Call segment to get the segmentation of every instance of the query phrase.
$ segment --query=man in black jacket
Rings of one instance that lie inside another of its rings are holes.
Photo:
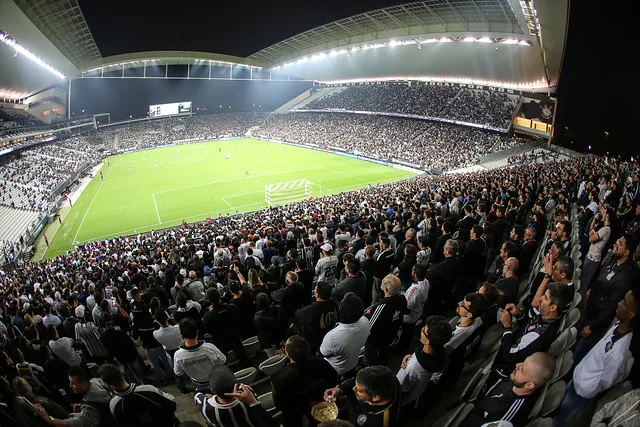
[[[288,338],[285,345],[285,351],[289,363],[281,370],[271,376],[274,402],[277,408],[283,412],[283,424],[288,427],[303,427],[303,416],[307,417],[313,425],[310,409],[313,404],[322,401],[324,391],[338,383],[339,378],[336,372],[330,364],[322,358],[317,356],[310,356],[308,344],[302,337],[295,335]]]
[[[315,302],[296,311],[295,314],[295,323],[299,330],[300,334],[307,342],[310,348],[310,354],[314,355],[319,348],[326,333],[332,329],[336,324],[338,317],[338,307],[335,301],[331,299],[331,286],[325,282],[318,282],[314,290]]]
[[[286,314],[288,320],[294,316],[295,311],[303,306],[304,296],[304,288],[302,284],[298,283],[298,275],[294,272],[287,272],[285,279],[285,287],[278,291],[272,293],[272,298],[282,307]]]
[[[456,256],[458,252],[458,241],[451,239],[445,243],[443,251],[445,255],[444,260],[430,268],[427,272],[426,277],[430,284],[429,295],[425,306],[423,315],[444,314],[447,308],[453,309],[457,301],[453,297],[459,285],[461,272],[460,264]]]
[[[484,271],[486,252],[486,242],[482,239],[483,231],[482,226],[476,225],[471,228],[469,240],[465,244],[464,260],[465,272],[474,284],[484,279]]]
[[[405,240],[401,243],[400,243],[396,249],[394,263],[396,266],[401,263],[404,257],[404,250],[407,245],[412,245],[417,248],[418,246],[416,239],[416,232],[413,228],[409,228],[405,233]]]
[[[496,378],[507,378],[517,364],[523,362],[527,357],[536,352],[548,350],[557,335],[562,316],[573,297],[573,291],[570,287],[556,283],[551,283],[542,297],[540,307],[540,313],[530,318],[530,311],[523,313],[513,304],[507,304],[500,316],[500,323],[505,327],[501,341],[501,345],[493,364],[492,373],[487,382],[489,387]],[[519,322],[522,326],[517,333],[512,330],[512,316],[524,316]]]
[[[161,391],[155,387],[150,385],[129,384],[123,377],[120,371],[115,365],[106,364],[100,367],[98,373],[107,388],[115,394],[110,403],[111,412],[118,425],[125,426],[131,425],[142,426],[164,426],[171,427],[175,425],[177,421],[175,417],[176,403],[175,397]]]
[[[380,365],[388,365],[390,353],[390,348],[392,344],[398,336],[398,332],[402,324],[403,315],[407,312],[407,302],[405,297],[400,294],[401,288],[401,283],[398,277],[389,274],[382,280],[381,289],[384,293],[384,297],[365,311],[365,315],[369,320],[370,334],[365,345],[365,349],[364,360],[365,366]]]
[[[502,420],[510,423],[515,426],[525,425],[527,418],[537,399],[539,390],[552,378],[555,368],[554,360],[544,352],[538,352],[527,357],[523,363],[518,363],[508,378],[502,378],[490,384],[484,398],[477,403],[460,425],[464,427],[477,427]]]
[[[364,273],[360,271],[360,263],[357,258],[350,256],[345,263],[345,269],[346,277],[338,282],[338,284],[332,289],[331,297],[339,301],[343,298],[346,293],[351,292],[355,293],[360,298],[364,301],[366,300],[366,279]]]
[[[356,377],[345,381],[337,387],[325,391],[324,396],[325,400],[337,399],[344,395],[348,401],[340,410],[338,418],[349,421],[354,425],[365,427],[394,427],[400,425],[398,421],[400,408],[401,387],[394,373],[387,366],[371,366],[359,370]]]
[[[458,238],[466,242],[470,239],[470,234],[472,229],[476,223],[476,220],[474,214],[474,210],[472,205],[468,203],[463,208],[464,213],[464,217],[458,221],[454,228],[459,231]]]
[[[202,320],[205,332],[211,335],[211,341],[223,354],[227,355],[230,350],[234,351],[240,362],[244,367],[250,367],[250,362],[240,338],[238,326],[240,319],[240,314],[238,309],[235,305],[222,303],[219,291],[213,287],[207,290],[207,299],[210,305]]]
[[[504,216],[505,210],[504,206],[498,206],[496,210],[496,221],[486,225],[487,229],[487,233],[490,238],[486,267],[488,269],[496,255],[502,245],[504,232],[507,226],[506,220]]]

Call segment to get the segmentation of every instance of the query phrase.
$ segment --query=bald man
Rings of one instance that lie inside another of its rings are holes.
[[[495,283],[496,287],[504,294],[500,297],[499,306],[503,307],[507,304],[512,303],[516,303],[518,295],[519,285],[519,281],[516,273],[519,267],[519,263],[516,257],[511,257],[506,259],[503,268],[503,277]]]
[[[555,363],[549,355],[543,352],[537,352],[526,358],[523,363],[518,363],[508,378],[500,379],[490,386],[483,399],[478,402],[469,414],[463,421],[461,426],[468,427],[480,426],[493,421],[508,421],[514,426],[526,424],[527,418],[538,397],[538,391],[552,378],[555,368]]]

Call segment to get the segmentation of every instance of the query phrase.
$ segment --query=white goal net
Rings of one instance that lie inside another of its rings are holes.
[[[270,206],[286,203],[303,199],[312,196],[312,191],[313,183],[306,179],[268,184],[264,188],[265,198],[265,202]]]

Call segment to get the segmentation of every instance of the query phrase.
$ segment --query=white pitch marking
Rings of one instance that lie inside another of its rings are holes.
[[[157,204],[155,196],[155,193],[152,193],[152,196],[154,204],[158,219],[158,224],[162,224],[162,222],[161,218],[159,214],[159,210]]]
[[[75,235],[73,241],[75,242],[77,241],[77,237],[89,212],[94,201],[105,180],[101,180],[97,190],[96,191],[83,217]],[[111,170],[110,166],[105,177],[106,178]]]

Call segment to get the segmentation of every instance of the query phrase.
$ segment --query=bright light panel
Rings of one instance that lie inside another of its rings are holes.
[[[0,40],[8,46],[12,48],[17,52],[31,60],[33,62],[55,75],[61,79],[65,79],[65,75],[21,45],[14,39],[4,32],[0,32]]]

